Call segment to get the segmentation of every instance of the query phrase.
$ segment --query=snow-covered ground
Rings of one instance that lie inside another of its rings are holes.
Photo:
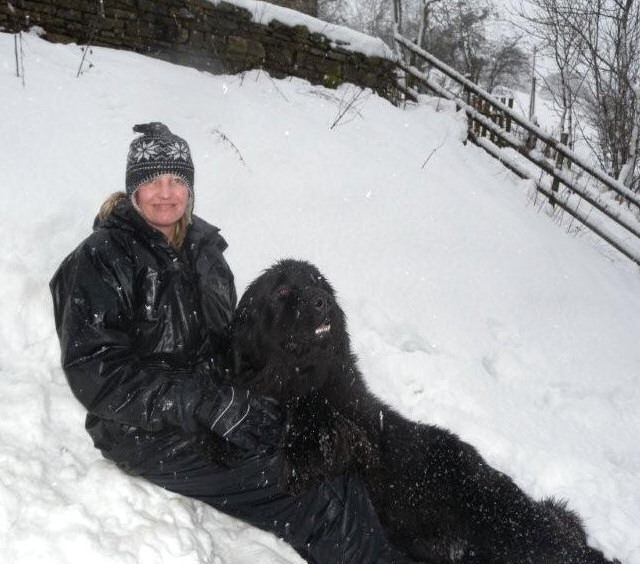
[[[25,88],[14,75],[13,37],[0,33],[0,193],[2,204],[0,264],[0,561],[8,563],[237,564],[301,562],[298,556],[280,541],[206,507],[125,476],[101,458],[83,429],[84,412],[68,389],[61,368],[47,284],[60,261],[90,230],[94,215],[107,194],[123,187],[126,154],[133,124],[160,119],[190,142],[196,165],[196,212],[221,227],[231,246],[227,254],[240,292],[253,277],[279,257],[299,257],[316,262],[339,292],[362,367],[373,390],[410,417],[448,427],[476,446],[494,466],[510,474],[531,496],[563,496],[584,519],[591,543],[628,564],[640,564],[640,279],[638,268],[589,236],[571,236],[534,203],[528,187],[475,146],[463,146],[465,123],[446,103],[434,101],[404,110],[365,92],[335,128],[329,128],[357,90],[347,85],[334,92],[296,79],[277,81],[260,72],[217,77],[125,52],[95,48],[90,57],[93,67],[76,80],[81,53],[77,46],[51,45],[33,36],[25,37]]]

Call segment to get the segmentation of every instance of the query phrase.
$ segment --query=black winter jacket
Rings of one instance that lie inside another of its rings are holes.
[[[106,221],[96,221],[93,234],[65,259],[50,283],[53,298],[56,326],[61,345],[62,365],[72,391],[88,411],[86,426],[96,445],[108,456],[111,449],[133,434],[139,442],[141,436],[170,432],[194,432],[197,428],[195,411],[210,385],[218,355],[226,349],[226,331],[236,305],[236,293],[232,274],[223,256],[227,245],[216,228],[195,216],[182,250],[178,253],[168,243],[163,235],[149,226],[128,201],[120,201]],[[117,458],[124,459],[136,453],[121,452]]]

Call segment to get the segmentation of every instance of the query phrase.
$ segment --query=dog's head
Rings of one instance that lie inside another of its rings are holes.
[[[344,315],[337,303],[333,288],[315,266],[303,261],[288,259],[276,263],[250,284],[240,301],[232,325],[232,344],[236,374],[241,376],[262,371],[268,366],[273,382],[251,382],[252,387],[270,393],[303,395],[321,384],[323,369],[339,354],[344,354],[347,341]]]

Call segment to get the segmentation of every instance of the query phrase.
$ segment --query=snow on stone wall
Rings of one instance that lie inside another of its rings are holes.
[[[236,73],[251,69],[262,68],[276,77],[297,76],[313,83],[333,87],[346,81],[371,89],[392,100],[396,95],[393,55],[382,41],[343,27],[333,25],[294,10],[264,2],[249,0],[16,0],[0,3],[0,30],[15,31],[36,26],[43,29],[45,38],[54,42],[100,45],[131,50],[215,73]]]

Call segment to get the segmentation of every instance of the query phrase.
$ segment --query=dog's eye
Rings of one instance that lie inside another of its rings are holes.
[[[290,287],[286,286],[282,286],[277,289],[277,295],[280,297],[286,297],[290,294],[291,290]]]

